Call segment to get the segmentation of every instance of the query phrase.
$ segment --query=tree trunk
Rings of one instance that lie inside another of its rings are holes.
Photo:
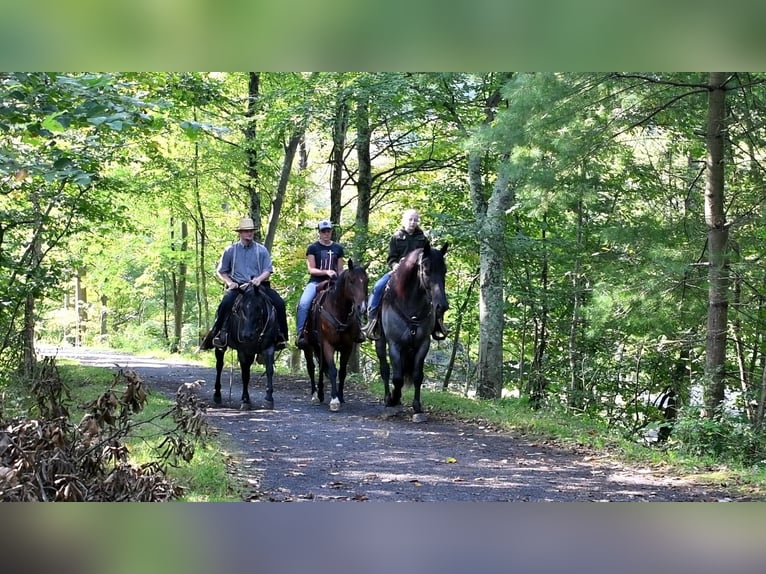
[[[171,248],[176,254],[176,267],[173,274],[173,284],[174,288],[173,293],[174,327],[173,337],[171,342],[170,351],[174,353],[179,351],[179,345],[181,340],[184,316],[184,307],[188,268],[187,269],[186,256],[188,249],[188,226],[185,220],[180,223],[181,237],[177,247],[171,235]]]
[[[570,372],[570,380],[568,398],[568,407],[579,410],[583,408],[585,403],[584,388],[581,366],[581,355],[578,345],[578,340],[582,322],[581,314],[582,298],[584,291],[583,278],[581,274],[581,257],[583,242],[583,208],[582,195],[577,200],[577,222],[576,239],[577,245],[574,266],[572,273],[572,308],[568,347],[568,356]]]
[[[543,220],[542,243],[544,251],[541,267],[540,277],[541,289],[539,309],[540,313],[538,318],[535,322],[535,339],[534,356],[531,368],[531,380],[530,398],[533,408],[540,408],[547,393],[548,380],[545,371],[545,362],[548,339],[547,324],[549,307],[548,306],[548,259],[546,245],[546,234],[547,218]]]
[[[100,335],[103,337],[108,334],[108,299],[106,295],[102,295],[100,301],[101,301],[100,320]]]
[[[261,204],[258,189],[258,166],[257,143],[256,137],[257,129],[256,115],[259,96],[260,73],[249,72],[248,93],[248,102],[245,114],[247,122],[245,130],[246,170],[247,179],[245,185],[250,204],[249,215],[253,220],[255,228],[254,239],[260,243],[263,239],[261,224]]]
[[[299,144],[303,137],[303,133],[302,128],[292,134],[286,145],[284,145],[284,156],[278,184],[271,205],[271,210],[268,221],[268,230],[264,244],[271,253],[274,240],[281,212],[293,163]]]
[[[713,72],[710,77],[706,139],[707,152],[706,167],[705,215],[708,232],[709,282],[706,351],[705,415],[712,418],[723,404],[725,396],[725,375],[729,274],[727,255],[727,248],[729,227],[726,221],[724,194],[725,84],[729,74]]]
[[[480,398],[492,399],[500,397],[504,383],[503,372],[504,296],[504,281],[505,259],[501,250],[505,242],[505,211],[510,205],[512,196],[507,173],[506,157],[499,166],[499,173],[479,229],[480,263],[479,333],[480,337],[477,379],[477,393]]]
[[[82,339],[86,329],[87,317],[87,290],[83,283],[84,276],[87,274],[85,268],[79,268],[75,278],[75,304],[76,326],[75,344],[79,347],[82,343]]]
[[[367,243],[371,199],[372,171],[370,150],[371,134],[371,128],[369,122],[369,98],[366,92],[357,99],[356,114],[356,147],[358,168],[357,183],[357,204],[354,229],[355,233],[351,253],[357,262],[360,262]]]
[[[332,131],[333,146],[330,159],[331,169],[330,196],[330,221],[336,223],[340,222],[342,201],[342,178],[344,170],[344,155],[348,125],[349,108],[345,93],[341,91],[338,97]],[[338,239],[335,229],[333,233],[333,240]]]
[[[448,388],[453,370],[459,343],[462,326],[462,321],[469,302],[471,299],[471,295],[478,279],[480,275],[476,274],[466,290],[462,304],[456,313],[457,317],[452,334],[452,349],[450,359],[442,385],[444,391]]]
[[[199,176],[199,144],[195,141],[194,148],[193,173],[194,173],[193,186],[195,205],[196,230],[195,235],[195,265],[197,313],[197,324],[198,344],[205,335],[210,321],[210,313],[208,297],[207,279],[208,275],[206,251],[207,241],[205,210],[202,205]],[[198,119],[195,111],[194,120]]]
[[[22,360],[22,371],[25,378],[30,380],[33,375],[36,364],[35,341],[35,298],[34,293],[28,292],[25,299],[22,338],[23,351]],[[42,257],[41,253],[39,235],[35,234],[33,245],[29,247],[32,251],[32,258],[35,263],[35,268],[38,266]]]

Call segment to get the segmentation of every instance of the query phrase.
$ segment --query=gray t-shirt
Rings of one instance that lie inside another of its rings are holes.
[[[232,280],[240,284],[246,283],[266,270],[273,272],[272,260],[268,251],[263,244],[254,241],[246,248],[240,241],[227,246],[223,253],[217,269],[218,273],[224,273],[230,276]]]

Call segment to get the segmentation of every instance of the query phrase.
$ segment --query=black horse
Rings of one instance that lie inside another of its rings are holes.
[[[325,289],[319,286],[309,314],[307,327],[308,345],[304,351],[312,392],[311,401],[317,403],[324,403],[324,389],[323,376],[327,374],[331,387],[330,411],[338,411],[344,401],[343,392],[348,362],[361,330],[360,323],[366,307],[369,280],[365,268],[354,264],[350,259],[347,268],[334,280],[329,282]],[[318,383],[315,382],[315,358],[319,365]],[[335,361],[336,351],[339,357],[338,367]]]
[[[257,287],[250,284],[241,289],[227,322],[228,339],[227,346],[237,350],[238,361],[240,366],[242,382],[241,409],[252,408],[248,389],[250,381],[250,371],[256,355],[260,355],[265,366],[267,384],[264,398],[265,408],[273,409],[273,383],[275,343],[278,331],[276,312],[268,296]],[[215,349],[216,365],[216,375],[213,400],[216,405],[221,405],[221,377],[226,347]]]
[[[444,313],[449,307],[445,289],[446,266],[445,259],[448,243],[440,249],[427,247],[414,250],[403,259],[392,273],[383,296],[380,311],[382,336],[376,341],[376,349],[385,390],[385,406],[397,408],[401,406],[402,387],[406,379],[414,385],[413,420],[420,422],[426,420],[420,400],[421,385],[424,377],[423,369],[426,356],[430,348],[431,337],[438,340],[444,339],[447,334],[443,319]],[[392,394],[389,387],[389,378],[394,388]]]

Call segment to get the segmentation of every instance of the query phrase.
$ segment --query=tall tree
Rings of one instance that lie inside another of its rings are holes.
[[[246,122],[244,147],[245,145],[246,163],[245,167],[246,173],[246,180],[244,185],[249,201],[249,215],[253,219],[255,227],[255,241],[263,242],[261,220],[261,202],[258,188],[259,174],[257,147],[257,111],[259,106],[260,88],[260,73],[254,72],[248,72],[248,94],[245,114]]]
[[[713,71],[709,76],[709,91],[706,133],[706,150],[705,219],[708,231],[707,241],[708,255],[708,304],[706,358],[706,370],[707,380],[705,397],[706,415],[712,418],[717,412],[725,399],[726,344],[729,296],[728,289],[730,281],[728,255],[729,226],[726,219],[724,185],[724,140],[726,132],[726,86],[731,78],[731,74]]]

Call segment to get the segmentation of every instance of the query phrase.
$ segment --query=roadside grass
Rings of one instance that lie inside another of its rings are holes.
[[[509,398],[490,400],[478,400],[456,392],[427,388],[421,387],[421,402],[425,411],[434,417],[445,417],[512,434],[528,440],[569,449],[580,450],[591,455],[607,457],[622,463],[648,467],[654,471],[693,478],[695,482],[713,487],[725,488],[739,496],[755,499],[766,499],[766,461],[758,465],[744,466],[735,462],[685,454],[676,450],[672,439],[664,446],[641,444],[625,438],[602,422],[585,415],[578,415],[559,409],[534,410],[525,399]],[[378,376],[372,381],[365,381],[361,376],[353,375],[354,384],[364,385],[374,396],[383,397],[384,387]],[[404,386],[402,403],[407,407],[411,404],[414,392],[412,386]]]
[[[241,501],[236,482],[227,470],[226,462],[229,458],[218,443],[215,436],[208,435],[204,441],[197,440],[194,446],[194,455],[189,462],[179,460],[167,465],[167,477],[184,489],[180,502],[234,502]],[[160,459],[161,444],[166,432],[175,427],[172,417],[163,415],[172,409],[175,402],[157,393],[149,392],[147,403],[142,411],[133,415],[133,420],[137,424],[125,442],[130,454],[130,464],[139,465]],[[110,388],[115,378],[115,373],[109,369],[76,365],[71,361],[59,360],[57,366],[61,377],[69,390],[70,398],[69,405],[71,420],[76,423],[85,412],[82,405],[95,399]]]

